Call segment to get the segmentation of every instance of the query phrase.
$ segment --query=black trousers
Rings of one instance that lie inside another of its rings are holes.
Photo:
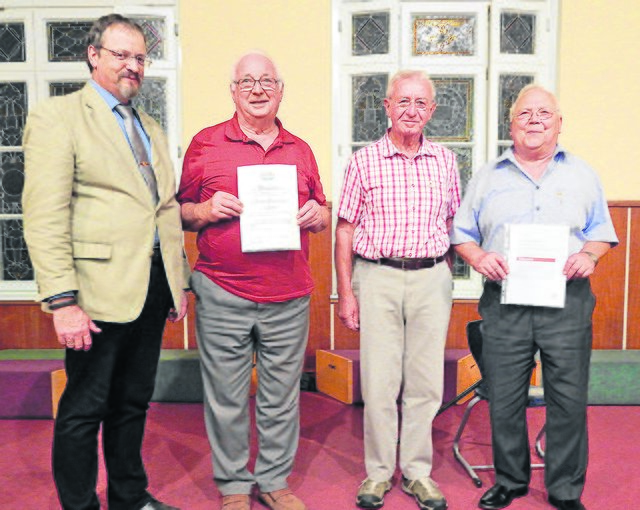
[[[151,499],[146,489],[148,483],[141,456],[141,450],[147,411],[153,393],[163,331],[172,300],[159,251],[154,254],[147,298],[141,314],[135,321],[128,323],[95,322],[103,331],[93,335],[93,343],[90,351],[76,351],[67,349],[65,363],[67,375],[67,386],[60,400],[54,432],[53,455],[53,472],[61,504],[65,510],[100,509],[96,488],[98,469],[98,436],[101,424],[104,456],[108,477],[108,500],[110,510],[133,510],[143,506]],[[115,286],[127,282],[113,282]]]
[[[587,279],[577,279],[567,282],[565,307],[561,309],[500,304],[500,287],[494,283],[486,283],[479,305],[479,311],[482,317],[484,375],[488,379],[494,461],[497,483],[512,489],[528,486],[530,479],[530,458],[526,416],[527,394],[536,351],[540,350],[546,406],[545,484],[549,495],[559,499],[578,499],[584,487],[588,453],[586,410],[592,338],[592,313],[596,302]]]

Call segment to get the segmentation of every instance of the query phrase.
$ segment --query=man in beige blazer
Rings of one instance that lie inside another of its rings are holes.
[[[25,236],[35,271],[42,307],[52,312],[58,341],[66,348],[65,365],[69,382],[60,401],[54,434],[53,473],[63,509],[100,509],[96,492],[98,432],[102,424],[104,456],[108,474],[108,501],[110,510],[173,510],[147,493],[147,479],[140,453],[148,404],[153,392],[165,320],[181,320],[186,311],[187,264],[184,255],[179,207],[175,199],[175,180],[166,141],[159,125],[147,115],[122,108],[138,93],[148,60],[142,28],[126,18],[115,14],[100,18],[90,30],[87,57],[92,79],[79,92],[45,101],[30,112],[24,136],[26,181],[23,197]]]

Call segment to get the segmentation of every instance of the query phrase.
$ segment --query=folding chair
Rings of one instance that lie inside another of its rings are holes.
[[[476,487],[482,487],[482,483],[475,470],[492,470],[494,465],[472,465],[463,457],[460,447],[460,441],[472,411],[480,401],[488,401],[489,397],[487,383],[482,379],[475,385],[475,396],[471,399],[466,408],[453,443],[453,452],[455,457],[472,479]],[[469,322],[466,328],[468,345],[482,377],[482,347],[481,320]],[[528,406],[532,407],[544,405],[544,394],[542,386],[535,386],[531,385],[528,394]],[[544,451],[542,447],[542,442],[546,425],[543,425],[536,438],[535,445],[535,451],[540,458],[544,459]],[[545,467],[543,463],[536,463],[531,465],[532,469]]]

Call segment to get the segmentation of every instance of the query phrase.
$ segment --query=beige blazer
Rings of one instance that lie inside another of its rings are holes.
[[[70,290],[76,290],[79,304],[92,319],[111,322],[130,322],[139,316],[147,295],[155,227],[158,228],[163,260],[175,306],[179,307],[182,289],[186,288],[189,270],[184,253],[179,204],[175,200],[175,178],[165,137],[159,125],[147,115],[140,113],[142,123],[151,140],[153,166],[158,182],[159,203],[155,206],[126,139],[109,107],[93,86],[87,83],[81,91],[46,100],[30,112],[24,132],[25,176],[23,203],[25,237],[35,271],[39,300]]]

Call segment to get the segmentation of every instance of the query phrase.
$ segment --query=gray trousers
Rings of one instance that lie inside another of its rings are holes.
[[[222,495],[249,494],[255,482],[262,492],[269,492],[287,487],[287,478],[291,472],[298,444],[299,430],[299,398],[300,378],[309,328],[309,296],[278,303],[256,303],[231,294],[214,283],[200,272],[193,272],[191,284],[197,297],[197,333],[205,397],[205,421],[212,452],[214,479]],[[259,441],[259,450],[253,474],[248,470],[250,425],[249,406],[250,381],[254,352],[256,356],[258,381],[256,400],[256,422]]]
[[[561,309],[500,304],[500,286],[494,283],[487,283],[479,303],[479,311],[482,318],[484,374],[489,384],[493,452],[497,483],[512,489],[528,486],[530,479],[530,455],[526,417],[527,393],[536,351],[540,350],[546,405],[545,483],[549,495],[561,499],[578,499],[584,487],[588,453],[586,413],[590,359],[592,342],[592,313],[596,302],[587,279],[578,279],[567,282],[565,307]]]

